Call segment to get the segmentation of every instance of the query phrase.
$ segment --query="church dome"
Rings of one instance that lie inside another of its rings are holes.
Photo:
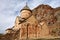
[[[26,9],[30,10],[30,9],[27,5],[22,9]]]
[[[30,8],[26,5],[23,9],[22,8],[20,12],[24,10],[28,10],[28,11],[32,12]]]

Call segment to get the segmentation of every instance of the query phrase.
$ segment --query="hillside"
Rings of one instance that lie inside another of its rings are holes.
[[[38,22],[41,22],[41,21],[46,21],[47,24],[49,28],[50,32],[50,34],[57,37],[57,36],[60,36],[60,7],[57,8],[52,8],[51,6],[48,5],[44,5],[44,4],[40,5],[33,9],[32,12],[33,12],[33,14],[37,20]],[[14,34],[5,34],[5,35],[0,36],[0,40],[14,40],[16,37],[15,37],[16,35],[13,35],[16,34],[15,32]],[[50,39],[50,40],[57,40],[57,39],[60,40],[59,38],[56,38],[56,39]],[[40,39],[37,39],[37,40],[40,40]],[[41,40],[44,40],[44,39],[41,39]],[[17,37],[18,37],[18,36]],[[48,40],[48,39],[47,40]]]

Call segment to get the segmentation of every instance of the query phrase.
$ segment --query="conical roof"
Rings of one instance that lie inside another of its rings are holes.
[[[20,12],[23,10],[28,10],[32,12],[30,8],[29,8],[27,4],[26,5],[23,9],[22,8]]]
[[[27,5],[22,9],[26,9],[30,10],[30,9]]]

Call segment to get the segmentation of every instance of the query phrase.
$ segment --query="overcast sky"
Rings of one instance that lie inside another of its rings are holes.
[[[0,33],[4,33],[4,32],[7,28],[11,28],[14,24],[14,23],[16,16],[20,14],[20,12],[19,11],[26,5],[26,1],[27,2],[30,9],[33,9],[39,5],[43,4],[47,4],[54,8],[59,7],[60,7],[60,0],[0,0]]]

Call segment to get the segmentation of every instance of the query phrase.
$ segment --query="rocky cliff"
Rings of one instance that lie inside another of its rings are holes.
[[[47,21],[46,22],[49,28],[50,32],[50,34],[54,36],[58,36],[59,35],[60,37],[60,7],[56,8],[52,8],[52,7],[48,5],[42,5],[44,4],[40,5],[32,10],[33,14],[39,23],[43,21]],[[18,32],[16,32],[12,34],[7,34],[1,37],[0,36],[0,40],[8,40],[6,39],[10,40],[14,40],[17,36],[18,38],[19,33],[18,35]]]

